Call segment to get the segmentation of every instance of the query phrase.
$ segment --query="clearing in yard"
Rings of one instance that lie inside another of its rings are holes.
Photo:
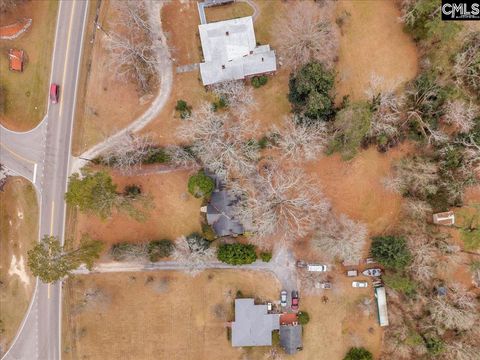
[[[89,5],[89,11],[85,33],[84,52],[79,78],[78,101],[76,111],[72,144],[72,154],[78,155],[115,133],[126,127],[146,110],[154,95],[152,94],[140,96],[134,83],[119,80],[109,68],[110,57],[107,49],[108,33],[113,31],[109,22],[117,16],[110,1],[101,1],[99,10],[95,1]],[[103,30],[98,29],[94,22],[97,10],[98,9],[98,22]]]
[[[387,190],[381,181],[391,175],[391,167],[394,161],[406,155],[409,150],[408,144],[404,144],[384,153],[378,152],[376,148],[372,147],[358,153],[354,159],[348,162],[342,161],[340,155],[325,156],[318,160],[307,164],[306,169],[312,176],[320,180],[324,194],[331,202],[335,213],[343,213],[356,220],[365,223],[368,227],[370,235],[374,236],[388,231],[395,226],[400,217],[402,201],[401,195]]]
[[[233,320],[233,303],[238,290],[246,296],[252,296],[265,300],[276,300],[280,289],[279,284],[273,276],[266,273],[258,272],[222,270],[224,271],[205,271],[194,278],[179,272],[167,272],[96,274],[76,277],[68,280],[65,286],[63,340],[62,358],[67,359],[155,359],[188,360],[242,359],[246,352],[256,354],[260,349],[249,349],[233,348],[227,336],[226,322]]]
[[[43,1],[26,1],[20,3],[10,11],[0,15],[0,26],[12,23],[23,17],[32,18],[32,24],[25,33],[13,40],[0,40],[0,123],[11,130],[24,131],[34,128],[44,117],[47,106],[53,44],[55,35],[56,20],[58,8],[58,2],[54,0],[47,0]],[[8,51],[11,48],[24,50],[26,59],[23,72],[15,72],[8,69],[9,64]]]
[[[108,245],[120,242],[132,242],[136,243],[167,238],[173,240],[180,236],[201,231],[201,216],[200,211],[201,199],[196,199],[188,193],[187,187],[188,179],[196,170],[174,170],[164,173],[158,173],[152,172],[144,175],[124,176],[112,173],[113,180],[117,185],[117,191],[123,191],[125,186],[133,184],[139,185],[144,193],[152,198],[154,206],[149,212],[148,219],[144,222],[140,222],[124,214],[116,214],[104,221],[94,215],[77,214],[77,218],[75,222],[75,229],[71,229],[78,240],[83,233],[88,233],[94,238],[103,241]],[[152,169],[156,166],[152,166],[145,169]]]
[[[205,9],[206,19],[207,17],[207,22],[214,22],[231,19],[244,17],[253,15],[253,9],[248,3],[244,2],[235,2],[235,3],[219,6],[209,7]]]
[[[414,41],[403,31],[402,24],[398,20],[400,13],[396,6],[394,1],[378,1],[374,0],[354,1],[347,1],[343,0],[338,2],[337,9],[337,23],[340,18],[344,19],[341,29],[339,60],[337,64],[338,79],[336,87],[338,102],[345,95],[350,95],[350,100],[357,100],[365,98],[365,91],[368,87],[373,74],[382,78],[382,90],[395,90],[398,86],[415,77],[418,70],[418,55]]]
[[[0,314],[0,356],[4,353],[18,330],[29,304],[35,284],[35,279],[27,268],[27,253],[36,243],[38,236],[38,209],[36,193],[31,183],[21,177],[11,177],[7,181],[3,190],[0,194]]]

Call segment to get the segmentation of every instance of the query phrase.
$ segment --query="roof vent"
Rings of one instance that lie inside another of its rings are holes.
[[[226,31],[226,36],[229,36],[229,31]]]
[[[225,69],[225,65],[222,65],[222,69]]]
[[[263,56],[261,59],[262,63],[264,60]]]

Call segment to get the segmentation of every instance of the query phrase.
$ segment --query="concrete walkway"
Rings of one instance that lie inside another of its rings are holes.
[[[193,64],[189,64],[181,66],[176,67],[176,73],[182,73],[191,72],[196,70],[199,68],[199,64],[197,63]]]

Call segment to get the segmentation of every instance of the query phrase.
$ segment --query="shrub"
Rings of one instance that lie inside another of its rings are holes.
[[[189,178],[188,185],[188,190],[190,194],[197,198],[205,197],[209,197],[215,188],[215,184],[213,179],[206,175],[203,171],[199,171],[197,174],[193,175]]]
[[[265,149],[269,145],[269,141],[270,142],[268,137],[267,136],[263,136],[258,142],[258,145],[260,149]]]
[[[258,88],[265,85],[268,81],[268,77],[264,75],[260,76],[257,76],[253,77],[251,81],[252,85],[254,88]]]
[[[362,347],[355,347],[351,348],[343,359],[344,360],[373,360],[373,356],[369,351]]]
[[[166,153],[164,149],[160,148],[153,148],[151,149],[150,149],[148,154],[144,160],[143,161],[144,164],[165,163],[169,162],[171,160],[170,156]]]
[[[223,97],[219,97],[218,100],[212,103],[212,110],[215,112],[222,109],[226,108],[228,105],[227,100]]]
[[[354,157],[368,132],[370,128],[372,113],[371,109],[367,103],[352,103],[337,113],[334,122],[334,129],[336,134],[329,147],[329,152],[337,151],[341,152],[342,156],[346,161]]]
[[[444,343],[442,339],[437,337],[426,337],[425,340],[425,345],[429,354],[435,356],[440,355],[444,350]]]
[[[310,320],[310,318],[308,312],[302,311],[301,310],[298,314],[298,323],[301,325],[306,325]]]
[[[217,259],[227,264],[236,265],[249,264],[254,262],[257,258],[255,249],[254,245],[248,244],[244,244],[236,243],[234,244],[224,244],[220,245],[217,252]]]
[[[372,238],[371,254],[374,259],[386,267],[396,269],[404,269],[411,261],[411,255],[404,238],[403,237],[387,236],[381,236]]]
[[[124,195],[132,198],[136,198],[137,196],[141,195],[142,192],[141,187],[135,184],[133,184],[125,186],[124,191]]]
[[[394,290],[398,291],[410,297],[416,293],[416,283],[410,279],[406,275],[399,273],[389,275],[387,274],[382,277],[386,285]]]
[[[120,243],[114,244],[111,248],[110,252],[112,256],[115,261],[125,261],[131,259],[138,259],[145,258],[147,251],[147,246],[144,244],[138,244],[130,243],[124,242],[126,243]]]
[[[202,226],[202,235],[206,240],[211,241],[215,240],[217,236],[215,232],[211,226],[205,223],[203,223]]]
[[[289,83],[289,100],[292,104],[296,112],[303,112],[309,118],[315,120],[328,120],[334,113],[334,107],[333,98],[331,94],[334,84],[335,77],[333,72],[326,70],[323,64],[316,62],[312,62],[307,64],[302,68],[293,76],[291,76]]]
[[[272,258],[272,253],[270,252],[261,252],[260,255],[261,260],[264,262],[269,262]]]
[[[211,243],[200,234],[195,232],[187,236],[186,240],[191,251],[192,252],[202,252],[206,250],[210,247]]]
[[[179,111],[181,119],[185,119],[189,117],[190,117],[192,108],[193,107],[189,106],[187,102],[183,100],[178,100],[176,105],[175,110]]]
[[[174,249],[174,246],[171,240],[165,239],[157,241],[151,241],[148,245],[147,250],[150,262],[156,262],[160,260],[158,259],[169,257],[172,253]]]

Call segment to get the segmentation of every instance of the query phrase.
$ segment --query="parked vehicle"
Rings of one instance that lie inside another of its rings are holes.
[[[356,270],[348,270],[347,272],[347,276],[350,277],[354,277],[358,276],[358,271]]]
[[[313,272],[326,272],[328,269],[327,265],[319,264],[308,264],[307,266],[307,270]]]
[[[272,304],[273,303],[269,302],[267,304],[267,311],[272,311]]]
[[[325,289],[331,289],[332,286],[330,282],[321,282],[320,284],[320,288]]]
[[[299,298],[298,291],[295,291],[295,290],[291,292],[292,301],[291,302],[291,309],[295,311],[297,311],[299,307]]]
[[[357,288],[364,288],[368,287],[368,283],[365,281],[353,281],[352,283],[352,287]]]
[[[282,307],[286,307],[287,305],[287,292],[286,290],[282,290],[280,296],[280,304]]]
[[[365,260],[366,264],[372,264],[377,262],[372,258],[368,258]]]
[[[50,100],[52,104],[54,104],[58,103],[59,95],[59,85],[52,83],[50,89]]]
[[[362,274],[366,276],[377,277],[381,276],[382,272],[381,269],[375,268],[371,269],[368,269],[362,272]]]

